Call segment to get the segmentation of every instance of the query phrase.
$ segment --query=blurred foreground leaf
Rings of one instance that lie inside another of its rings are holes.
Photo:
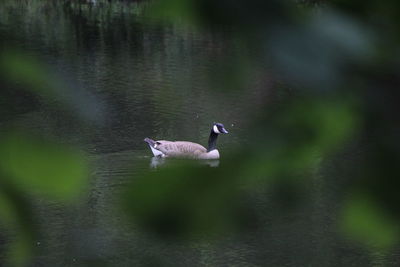
[[[382,208],[377,205],[368,195],[357,195],[350,198],[343,212],[342,228],[347,235],[352,238],[363,242],[373,247],[384,248],[388,248],[394,245],[398,241],[399,229],[398,225],[386,214]]]
[[[56,84],[53,78],[49,74],[46,68],[40,62],[29,56],[23,53],[8,49],[0,55],[0,73],[4,78],[13,83],[16,83],[24,86],[24,88],[28,89],[37,94],[44,97],[54,96],[55,92]]]
[[[212,168],[196,166],[195,163],[188,164],[178,161],[177,163],[155,172],[150,172],[144,175],[132,183],[124,196],[125,208],[139,226],[163,236],[172,237],[181,237],[185,238],[195,235],[208,235],[217,234],[233,226],[232,223],[239,220],[231,219],[235,214],[234,209],[236,208],[234,204],[235,195],[236,191],[235,186],[236,182],[235,177],[230,177],[228,172],[222,175],[220,168]]]
[[[309,170],[317,167],[321,160],[323,158],[342,148],[344,143],[354,136],[359,123],[359,114],[355,111],[351,101],[337,101],[333,99],[303,98],[298,97],[295,102],[281,107],[276,110],[269,113],[262,121],[264,124],[257,131],[258,140],[253,142],[252,150],[246,151],[247,159],[242,162],[246,165],[240,171],[244,177],[266,181],[289,172]]]
[[[8,266],[26,266],[28,260],[32,257],[34,248],[33,243],[37,235],[37,231],[35,227],[35,223],[33,221],[32,206],[28,198],[19,190],[11,185],[6,183],[3,176],[0,176],[0,225],[4,226],[10,230],[9,235],[13,237],[7,247],[7,255],[6,259]]]
[[[21,90],[30,92],[43,99],[45,104],[55,104],[57,109],[66,108],[72,113],[78,115],[79,119],[93,121],[101,124],[104,116],[102,105],[97,101],[96,97],[87,91],[82,89],[79,85],[69,86],[56,75],[57,71],[51,70],[51,66],[38,58],[29,55],[25,52],[12,49],[4,49],[0,55],[0,79],[6,81],[6,90],[15,91]]]
[[[17,210],[12,201],[1,192],[0,195],[0,216],[1,220],[0,222],[6,224],[11,224],[15,222],[18,216],[17,215]]]
[[[33,256],[32,249],[32,245],[33,240],[29,238],[31,236],[27,234],[22,234],[22,232],[19,232],[17,239],[13,241],[10,248],[9,249],[9,256],[8,261],[11,266],[26,266],[28,262],[29,259]]]
[[[86,182],[87,174],[87,169],[83,154],[78,151],[62,145],[38,139],[18,132],[3,134],[0,140],[0,169],[4,176],[7,182],[26,192],[34,192],[57,199],[64,200],[73,200],[82,189]]]
[[[161,1],[151,1],[151,5],[147,6],[145,14],[150,17],[167,21],[171,21],[178,22],[191,25],[195,25],[198,23],[198,19],[194,9],[195,7],[194,1],[188,0],[163,0]]]

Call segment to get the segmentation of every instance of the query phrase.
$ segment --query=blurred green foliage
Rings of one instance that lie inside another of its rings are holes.
[[[19,83],[23,87],[43,97],[49,97],[51,100],[56,94],[55,90],[57,87],[53,85],[55,82],[43,65],[34,59],[20,52],[15,51],[6,48],[1,55],[0,64],[0,68],[3,78],[7,79],[10,83]]]
[[[49,139],[47,136],[41,136],[22,128],[12,126],[14,122],[8,121],[1,130],[0,137],[0,223],[13,232],[14,237],[10,243],[7,260],[7,264],[11,266],[25,266],[34,255],[33,246],[37,233],[33,216],[32,207],[29,198],[37,198],[60,201],[66,203],[76,202],[87,185],[88,168],[86,158],[82,151]],[[48,103],[56,101],[63,104],[69,101],[60,82],[55,79],[46,66],[38,60],[20,51],[6,47],[2,49],[0,57],[0,80],[3,86],[3,101],[7,103],[9,101],[7,93],[21,88],[25,92],[34,95]]]
[[[371,197],[365,194],[361,194],[357,193],[349,198],[346,206],[343,211],[342,226],[345,233],[352,237],[354,237],[368,245],[373,249],[389,248],[398,241],[399,230],[399,226],[391,216],[384,212],[382,207],[379,207],[377,203],[371,199]]]
[[[22,191],[42,194],[56,199],[67,200],[74,200],[78,192],[82,190],[87,176],[86,163],[83,154],[78,150],[74,150],[60,144],[51,142],[47,140],[39,140],[31,135],[23,134],[17,131],[1,135],[0,150],[0,156],[1,160],[0,167],[5,182],[10,184]]]
[[[222,170],[236,169],[235,173],[227,172],[231,182],[256,180],[268,181],[272,179],[276,182],[296,170],[310,171],[319,167],[320,163],[336,153],[346,149],[346,144],[367,138],[368,132],[377,130],[369,127],[371,121],[370,112],[373,107],[382,111],[382,115],[389,111],[389,107],[366,98],[369,90],[384,90],[387,97],[398,99],[398,94],[391,94],[392,84],[379,83],[379,88],[366,89],[365,84],[375,80],[371,73],[385,76],[380,70],[387,70],[387,62],[381,58],[382,49],[392,49],[392,44],[382,48],[382,38],[392,39],[388,34],[376,31],[377,27],[369,12],[374,9],[371,1],[348,4],[341,1],[304,1],[311,9],[297,7],[288,1],[181,1],[166,1],[154,1],[147,11],[156,18],[168,20],[173,23],[188,23],[194,26],[218,31],[232,28],[232,35],[241,40],[254,56],[252,61],[270,60],[278,74],[296,93],[282,100],[282,106],[278,105],[274,111],[266,110],[268,117],[255,119],[252,129],[254,139],[248,148],[240,151],[235,159],[230,159],[230,165]],[[189,219],[183,227],[182,218],[194,218],[197,209],[192,205],[193,210],[168,202],[173,192],[193,192],[189,188],[178,190],[190,177],[197,175],[188,171],[182,172],[177,168],[169,171],[153,173],[138,185],[134,183],[131,188],[140,188],[141,194],[132,189],[129,203],[141,208],[131,209],[138,221],[144,220],[146,227],[158,222],[171,230],[196,229]],[[396,223],[388,223],[385,218],[389,209],[380,209],[373,203],[376,196],[395,193],[386,190],[377,194],[376,188],[367,188],[370,181],[381,183],[379,174],[365,182],[357,173],[355,177],[350,177],[351,188],[366,187],[372,196],[369,205],[350,200],[343,219],[345,233],[352,237],[386,248],[395,244],[398,240]],[[174,177],[174,189],[154,191],[155,183],[149,181],[169,181],[167,177]],[[367,172],[382,169],[381,163],[368,161],[371,165],[362,164],[360,168]],[[371,148],[371,153],[383,154],[385,145]],[[385,21],[393,25],[397,23],[396,17],[385,16]],[[380,126],[393,124],[382,116]],[[349,163],[346,170],[352,174],[356,167]],[[393,206],[398,204],[381,199],[386,205]],[[391,187],[399,184],[388,177]],[[178,194],[177,199],[189,199],[186,195]],[[238,74],[246,67],[237,64]],[[386,138],[383,134],[375,137],[375,141]],[[144,197],[147,193],[153,196],[150,200]],[[210,174],[214,179],[218,178],[218,174]],[[159,218],[168,218],[169,222],[164,222]],[[205,176],[198,174],[198,180]],[[227,85],[230,79],[225,77]],[[211,222],[213,216],[209,214]]]
[[[220,167],[211,168],[184,161],[174,161],[169,166],[153,171],[146,170],[129,184],[121,198],[121,203],[133,223],[162,238],[190,239],[194,237],[217,237],[229,232],[247,232],[260,220],[250,205],[242,204],[258,190],[276,188],[282,199],[303,200],[296,198],[296,190],[303,190],[330,164],[341,162],[344,167],[329,178],[342,186],[340,217],[335,222],[338,230],[351,239],[358,240],[373,248],[386,249],[393,247],[399,241],[399,206],[397,164],[400,152],[398,145],[398,86],[400,82],[397,72],[399,4],[395,1],[380,3],[372,1],[299,1],[307,4],[299,6],[292,1],[212,1],[156,0],[126,5],[117,1],[98,1],[96,5],[81,1],[64,1],[63,7],[77,22],[77,28],[88,19],[103,28],[108,27],[107,18],[116,18],[122,14],[137,15],[154,19],[150,23],[178,24],[182,27],[191,26],[191,30],[230,35],[243,50],[242,58],[227,58],[208,73],[226,93],[241,86],[243,80],[260,84],[260,107],[258,116],[248,116],[248,140],[234,148],[231,156],[225,155]],[[36,232],[27,196],[32,195],[67,203],[76,199],[85,187],[88,170],[85,156],[81,151],[20,129],[10,127],[0,132],[0,221],[17,233],[10,260],[22,266],[32,253],[32,245]],[[82,98],[63,86],[40,61],[15,50],[4,48],[0,58],[0,78],[10,91],[15,87],[39,96],[46,102],[76,103],[68,107],[89,105]],[[286,87],[276,89],[277,103],[269,103],[262,93],[270,89],[263,85],[263,73],[268,71]],[[165,88],[165,94],[153,97],[160,106],[168,94],[173,94],[174,88]],[[254,75],[255,66],[261,67],[261,76]],[[184,101],[184,95],[173,98],[176,102]],[[290,209],[290,205],[281,205],[281,210]],[[347,162],[346,153],[355,154]]]
[[[188,238],[218,235],[226,230],[233,227],[239,217],[234,212],[238,212],[234,203],[236,187],[236,177],[228,174],[225,168],[214,168],[199,166],[189,161],[178,161],[156,172],[149,172],[139,179],[130,187],[123,197],[128,212],[136,222],[146,229],[152,231],[166,238]],[[204,179],[197,179],[200,175]]]

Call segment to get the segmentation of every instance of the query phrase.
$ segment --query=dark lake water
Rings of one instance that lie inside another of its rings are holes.
[[[183,26],[167,25],[148,20],[126,11],[126,7],[82,9],[68,8],[58,5],[8,1],[0,7],[0,41],[3,47],[15,49],[40,60],[66,90],[64,107],[56,101],[50,104],[27,93],[12,95],[13,103],[6,103],[2,115],[2,125],[12,123],[71,145],[80,147],[87,152],[90,164],[90,186],[80,203],[71,207],[43,200],[34,200],[35,214],[41,238],[34,244],[38,251],[31,266],[151,266],[397,266],[399,254],[370,250],[341,236],[335,226],[336,218],[335,209],[339,186],[334,181],[324,178],[332,166],[317,174],[304,192],[306,201],[296,208],[283,212],[268,189],[255,190],[249,209],[259,210],[263,217],[254,231],[228,234],[216,239],[164,240],[127,225],[124,212],[116,208],[117,195],[133,179],[140,179],[141,174],[154,171],[154,165],[163,163],[154,160],[143,139],[147,138],[194,141],[206,145],[212,122],[223,122],[230,133],[217,140],[221,156],[220,165],[224,164],[224,157],[252,140],[250,121],[272,103],[279,101],[279,89],[265,66],[250,65],[247,70],[252,73],[242,79],[233,65],[248,63],[237,56],[251,54],[226,31],[218,34]],[[226,77],[230,77],[231,84],[226,84]]]

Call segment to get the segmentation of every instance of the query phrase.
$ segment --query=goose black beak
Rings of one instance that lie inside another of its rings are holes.
[[[228,134],[228,131],[224,128],[222,128],[222,133],[227,134]]]

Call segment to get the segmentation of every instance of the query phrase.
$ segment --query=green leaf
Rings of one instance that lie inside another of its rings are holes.
[[[0,219],[1,217],[0,223],[3,223],[10,224],[16,221],[17,215],[16,209],[15,209],[14,205],[6,195],[1,192],[0,193]]]
[[[347,204],[344,210],[342,224],[342,228],[345,234],[352,239],[358,240],[368,245],[380,248],[388,248],[395,244],[398,240],[399,228],[383,210],[381,207],[366,195],[358,195],[352,197]]]
[[[43,97],[52,97],[55,95],[57,86],[55,81],[48,72],[44,65],[43,65],[38,61],[31,57],[21,52],[18,52],[11,49],[8,49],[6,53],[1,54],[0,59],[0,72],[4,78],[11,82],[16,83],[14,82],[24,85],[24,88],[40,95]]]
[[[185,24],[190,25],[194,25],[198,24],[198,19],[197,15],[195,11],[195,6],[193,1],[181,0],[162,0],[160,1],[154,1],[147,7],[146,14],[150,17],[176,23],[176,22]]]
[[[10,266],[27,266],[27,265],[29,261],[33,256],[33,252],[31,244],[33,240],[29,239],[29,235],[25,235],[20,233],[17,239],[12,241],[10,246],[8,249],[8,255],[9,253],[7,260]]]
[[[122,195],[125,208],[135,223],[145,229],[164,237],[178,237],[185,238],[200,235],[212,236],[220,234],[233,227],[235,221],[232,216],[235,216],[234,212],[236,195],[235,181],[231,177],[221,175],[220,170],[201,167],[185,161],[178,162],[156,172],[143,173],[142,178],[137,179],[127,188],[127,192]]]
[[[6,266],[27,266],[28,261],[32,258],[34,250],[33,243],[37,236],[37,233],[33,219],[32,206],[28,198],[25,197],[24,194],[9,184],[8,185],[4,179],[1,179],[5,177],[0,177],[0,223],[5,225],[4,226],[12,231],[12,237],[7,245],[5,255]]]
[[[3,136],[0,141],[0,170],[9,183],[26,192],[31,192],[38,193],[53,198],[64,200],[71,200],[80,192],[85,184],[87,176],[87,167],[85,161],[84,156],[80,151],[72,149],[64,145],[56,144],[48,141],[40,140],[30,136],[15,132]]]

